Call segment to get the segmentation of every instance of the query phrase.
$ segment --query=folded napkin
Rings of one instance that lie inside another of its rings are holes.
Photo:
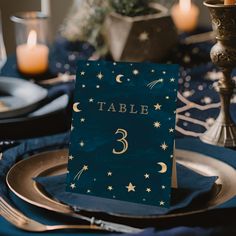
[[[66,174],[62,175],[46,177],[40,177],[33,179],[42,186],[49,195],[54,198],[63,203],[67,204],[75,209],[75,211],[80,210],[87,210],[89,209],[93,211],[105,212],[128,215],[154,215],[165,214],[181,209],[185,208],[196,209],[202,206],[208,199],[212,189],[217,177],[209,177],[203,176],[177,163],[178,185],[178,189],[173,189],[172,196],[172,201],[170,209],[162,209],[144,205],[129,203],[129,207],[125,204],[119,201],[112,200],[103,198],[94,197],[90,197],[83,195],[71,193],[65,191],[66,184]]]

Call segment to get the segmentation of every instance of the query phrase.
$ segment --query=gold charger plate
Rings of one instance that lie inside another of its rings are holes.
[[[32,179],[41,176],[52,176],[66,173],[67,169],[68,154],[68,150],[64,149],[65,150],[57,150],[38,154],[17,163],[11,168],[7,175],[6,180],[10,190],[20,198],[33,205],[56,212],[70,215],[76,217],[76,213],[68,206],[59,202],[47,195],[47,193]],[[177,162],[200,174],[207,176],[218,176],[218,178],[215,185],[220,186],[206,203],[201,209],[191,210],[183,212],[180,211],[176,213],[156,216],[135,216],[119,215],[107,212],[110,215],[134,219],[145,218],[149,219],[166,218],[184,216],[207,211],[227,201],[236,195],[235,180],[236,182],[236,172],[234,168],[225,163],[205,155],[189,151],[176,149],[176,156]],[[92,208],[86,210],[93,212]]]

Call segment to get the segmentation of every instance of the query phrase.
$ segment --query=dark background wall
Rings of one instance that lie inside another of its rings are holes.
[[[40,10],[40,0],[0,0],[0,8],[2,13],[3,33],[6,48],[8,53],[13,53],[15,49],[15,43],[14,30],[13,23],[8,18],[16,12],[23,11]],[[51,7],[52,17],[51,21],[53,38],[56,34],[57,30],[59,26],[63,20],[69,8],[73,2],[73,0],[51,0]],[[203,5],[201,0],[195,0],[195,3],[199,6],[200,10],[200,18],[199,25],[209,25],[209,17],[207,9]],[[78,1],[80,0],[75,0]]]

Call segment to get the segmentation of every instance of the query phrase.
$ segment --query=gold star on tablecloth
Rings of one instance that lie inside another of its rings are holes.
[[[107,176],[112,176],[112,172],[110,170],[107,174]]]
[[[81,123],[85,122],[85,118],[82,118],[80,119]]]
[[[85,75],[85,73],[86,72],[82,71],[80,73],[81,76]]]

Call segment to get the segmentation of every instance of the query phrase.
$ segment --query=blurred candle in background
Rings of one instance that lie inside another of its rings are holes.
[[[175,24],[178,30],[186,32],[192,31],[197,27],[199,14],[199,10],[197,6],[190,1],[192,0],[179,0],[179,3],[174,5],[172,8],[171,13]]]
[[[49,45],[49,41],[50,29],[48,19],[48,15],[42,12],[20,12],[15,15],[11,16],[11,20],[15,23],[16,51],[17,63],[19,71],[27,75],[32,76],[36,76],[42,74],[47,71],[48,67]]]
[[[17,62],[18,68],[22,73],[27,74],[33,75],[40,74],[44,73],[47,70],[48,66],[48,59],[49,49],[46,45],[40,44],[37,43],[37,35],[36,31],[32,30],[31,30],[28,36],[27,43],[25,44],[18,45],[16,49]]]
[[[227,5],[234,5],[236,2],[235,0],[224,0],[224,4]]]

